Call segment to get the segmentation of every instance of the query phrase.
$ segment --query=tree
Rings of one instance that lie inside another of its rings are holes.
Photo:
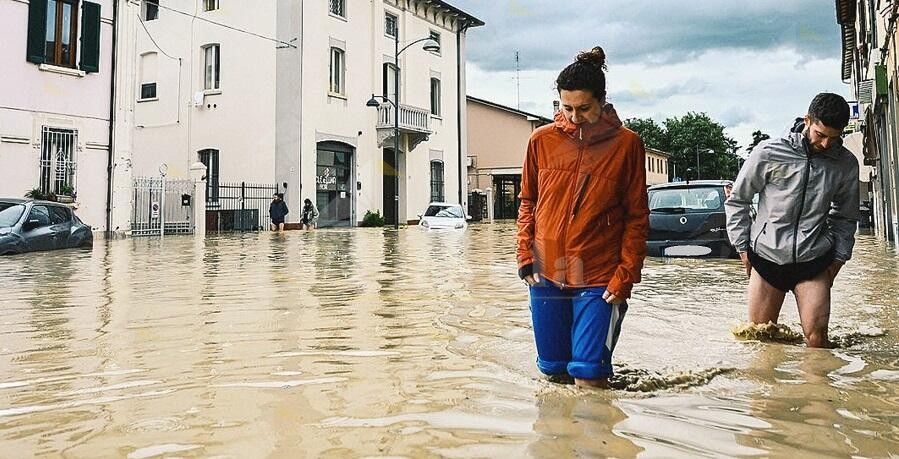
[[[624,125],[639,135],[643,141],[646,147],[653,148],[658,150],[665,151],[667,144],[667,134],[664,128],[650,118],[629,118],[623,122]]]
[[[760,143],[765,140],[771,139],[769,135],[759,130],[752,132],[753,139],[752,143],[747,149],[747,154],[751,154],[752,150]]]

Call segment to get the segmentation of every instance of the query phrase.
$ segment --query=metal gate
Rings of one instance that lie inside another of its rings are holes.
[[[191,219],[194,201],[193,196],[194,184],[192,180],[173,180],[162,177],[152,177],[148,178],[135,178],[133,182],[133,212],[131,226],[131,236],[142,236],[161,235],[164,228],[164,234],[192,234],[194,230],[194,225]]]
[[[269,207],[273,194],[280,192],[277,184],[254,184],[243,182],[235,182],[233,183],[222,183],[207,193],[206,227],[208,231],[252,231],[267,230],[269,226]]]

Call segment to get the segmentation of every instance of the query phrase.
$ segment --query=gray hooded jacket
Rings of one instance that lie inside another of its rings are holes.
[[[758,145],[749,157],[736,178],[731,196],[725,204],[728,234],[732,244],[741,252],[751,248],[759,256],[781,265],[808,261],[825,255],[832,250],[836,260],[847,261],[851,258],[859,214],[859,169],[856,157],[838,142],[826,151],[809,153],[809,146],[802,133],[792,132],[785,137],[764,142]],[[757,215],[753,221],[749,213],[755,193],[759,195]]]

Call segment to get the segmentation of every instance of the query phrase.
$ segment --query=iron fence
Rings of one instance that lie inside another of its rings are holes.
[[[131,227],[131,236],[144,236],[159,235],[163,226],[165,234],[192,234],[195,226],[191,220],[192,211],[194,183],[190,180],[173,180],[160,177],[147,177],[133,179],[133,208]]]
[[[206,225],[207,231],[252,231],[267,230],[269,226],[269,219],[268,210],[273,194],[280,192],[277,184],[255,184],[243,182],[233,182],[231,183],[220,183],[207,197]]]

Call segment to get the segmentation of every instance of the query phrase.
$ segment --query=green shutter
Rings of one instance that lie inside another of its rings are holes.
[[[101,8],[99,4],[88,2],[83,2],[81,22],[81,45],[80,68],[86,72],[99,72],[100,46],[100,14]]]
[[[27,61],[40,64],[45,62],[45,47],[46,33],[47,11],[47,0],[30,0],[29,5],[27,48]]]

